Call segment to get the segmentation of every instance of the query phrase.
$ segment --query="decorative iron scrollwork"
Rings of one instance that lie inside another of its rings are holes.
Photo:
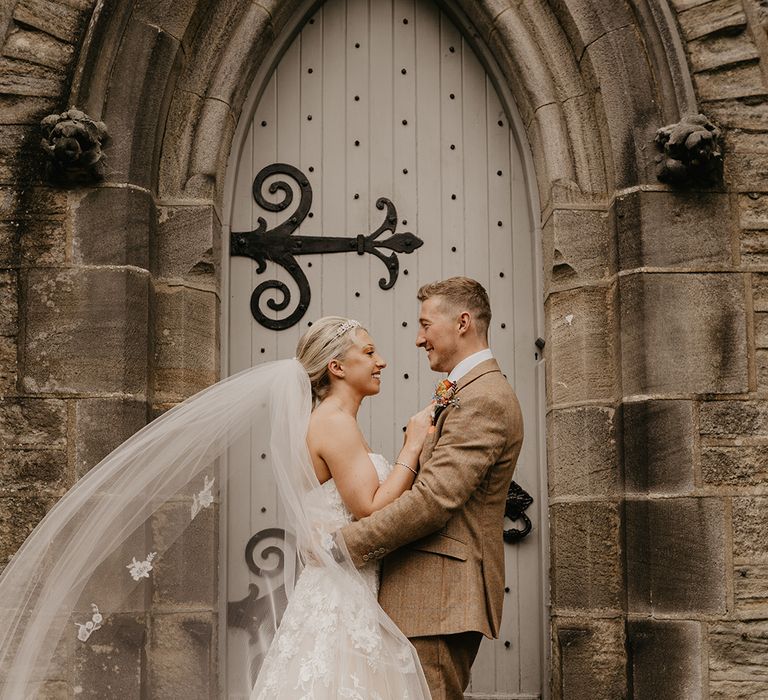
[[[524,511],[533,503],[533,498],[518,484],[514,481],[512,481],[509,488],[505,508],[505,516],[514,522],[522,519],[525,526],[521,529],[512,528],[504,530],[503,535],[504,541],[511,544],[518,542],[528,535],[532,529],[532,523]]]
[[[353,237],[315,236],[293,235],[310,211],[313,197],[311,185],[302,171],[288,164],[277,163],[264,167],[255,177],[252,188],[254,199],[259,206],[269,212],[283,212],[292,205],[294,198],[293,188],[284,180],[273,181],[268,187],[269,194],[283,193],[279,202],[270,202],[265,198],[264,187],[267,178],[277,175],[288,176],[299,186],[300,200],[294,213],[279,225],[269,230],[263,217],[259,217],[257,229],[245,232],[231,232],[230,255],[250,257],[257,262],[257,273],[264,273],[268,260],[284,267],[299,288],[299,299],[296,308],[284,319],[268,318],[260,308],[261,297],[269,290],[279,291],[282,297],[278,302],[272,297],[265,304],[273,311],[284,311],[291,304],[291,292],[286,284],[278,280],[269,280],[261,283],[253,291],[250,302],[252,315],[262,325],[272,330],[283,330],[296,324],[307,311],[311,298],[311,291],[306,276],[296,261],[297,255],[355,252],[359,255],[371,254],[383,261],[387,268],[388,277],[379,279],[379,287],[384,290],[392,288],[398,278],[399,264],[397,253],[411,253],[422,245],[423,241],[410,232],[395,233],[398,219],[396,208],[389,199],[382,197],[375,202],[377,209],[386,211],[383,223],[369,235],[359,234]],[[378,239],[386,230],[393,234],[383,240]],[[394,251],[389,255],[382,254],[380,247]]]
[[[258,532],[251,537],[245,547],[245,561],[248,568],[253,574],[263,579],[273,578],[282,575],[285,565],[286,551],[291,552],[293,542],[282,528],[268,528]],[[228,602],[228,625],[248,631],[251,641],[255,643],[258,637],[257,621],[265,617],[265,609],[268,604],[270,608],[274,604],[266,600],[266,594],[262,596],[260,588],[256,583],[250,583],[248,595],[243,600]],[[281,585],[268,593],[270,599],[285,598],[285,587]],[[275,561],[269,561],[273,556]],[[283,609],[284,605],[276,608]]]

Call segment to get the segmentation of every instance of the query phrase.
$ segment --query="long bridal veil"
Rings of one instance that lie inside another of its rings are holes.
[[[175,407],[135,434],[92,469],[56,504],[34,530],[0,576],[0,699],[34,698],[60,671],[62,650],[98,642],[99,632],[121,617],[149,615],[159,599],[184,600],[185,578],[173,570],[178,557],[173,547],[203,517],[217,517],[226,489],[219,489],[226,475],[244,469],[271,469],[282,504],[265,533],[278,533],[283,547],[263,547],[252,577],[253,598],[247,612],[250,631],[249,679],[255,679],[302,570],[308,564],[322,569],[351,610],[366,610],[370,616],[365,643],[357,644],[353,633],[334,658],[338,671],[373,669],[380,679],[397,679],[392,687],[412,698],[429,697],[414,650],[380,608],[346,553],[331,537],[335,521],[315,475],[305,441],[312,404],[309,377],[296,359],[262,364],[221,381]],[[268,460],[228,459],[230,448],[256,431],[269,450]],[[330,688],[328,697],[336,697],[340,688]]]

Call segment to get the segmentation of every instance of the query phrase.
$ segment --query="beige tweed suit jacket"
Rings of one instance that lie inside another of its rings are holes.
[[[504,593],[503,517],[506,497],[523,439],[522,415],[515,393],[492,358],[478,365],[457,383],[458,406],[447,406],[439,416],[435,432],[428,437],[420,457],[420,472],[412,488],[382,510],[344,527],[341,532],[356,566],[384,557],[379,601],[385,611],[408,637],[430,636],[476,631],[490,637],[498,636]]]

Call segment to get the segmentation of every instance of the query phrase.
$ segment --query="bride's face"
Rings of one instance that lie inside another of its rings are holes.
[[[357,329],[352,346],[348,349],[340,363],[344,373],[343,380],[351,387],[364,396],[373,395],[379,393],[381,384],[381,372],[386,366],[386,362],[379,354],[369,334],[364,329]]]

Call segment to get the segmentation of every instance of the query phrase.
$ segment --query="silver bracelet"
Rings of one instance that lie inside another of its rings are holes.
[[[418,472],[412,468],[412,467],[405,463],[400,461],[395,461],[394,465],[400,465],[404,467],[410,471],[415,475],[417,476]]]

